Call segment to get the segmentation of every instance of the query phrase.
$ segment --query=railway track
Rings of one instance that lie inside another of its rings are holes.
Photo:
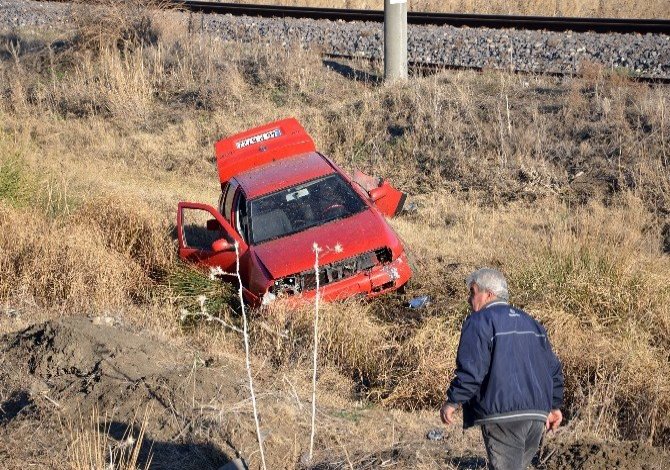
[[[579,32],[670,35],[670,20],[645,19],[573,18],[460,14],[408,12],[408,23],[418,25],[445,25],[457,27],[462,26],[473,28],[484,27],[492,29],[512,28],[522,30],[546,30],[556,32]],[[172,0],[172,5],[184,10],[206,14],[228,14],[234,16],[242,16],[268,18],[301,18],[349,22],[360,21],[380,23],[384,21],[384,12],[372,10],[349,10],[332,8],[291,7],[285,6],[249,5],[183,0]],[[424,73],[442,69],[457,69],[482,70],[487,67],[410,60],[409,65],[410,69]],[[655,77],[632,75],[630,79],[640,82],[670,84],[670,77]],[[324,56],[335,59],[357,59],[366,58],[354,54],[333,52],[324,52]],[[544,75],[563,76],[575,75],[574,71],[543,71]],[[514,73],[535,73],[513,68]]]
[[[463,15],[415,12],[409,14],[409,22],[413,24],[408,44],[409,68],[417,73],[430,73],[440,69],[469,70],[504,70],[520,74],[539,74],[557,76],[573,76],[580,73],[582,63],[591,64],[630,76],[631,81],[670,84],[670,20],[525,17],[486,15]],[[189,28],[194,27],[227,40],[255,43],[299,44],[317,48],[326,59],[383,60],[380,53],[383,49],[382,11],[235,4],[185,0],[162,0],[163,7],[199,13],[198,25],[189,17]],[[71,3],[67,0],[46,1],[42,4]],[[20,18],[23,13],[11,13],[7,18]],[[68,13],[63,9],[63,21],[67,21]],[[607,34],[613,32],[638,34]]]
[[[485,27],[494,29],[511,28],[529,30],[542,30],[562,32],[572,31],[577,32],[657,34],[670,35],[670,20],[662,19],[577,18],[561,17],[487,15],[417,12],[408,12],[408,24],[466,27],[474,28]],[[276,17],[285,18],[304,18],[337,21],[361,21],[384,22],[384,12],[377,10],[361,10],[264,5],[239,4],[184,0],[171,0],[170,3],[177,7],[188,11],[212,14],[224,14],[252,16],[270,18]]]

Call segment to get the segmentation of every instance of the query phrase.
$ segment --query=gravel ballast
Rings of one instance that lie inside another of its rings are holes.
[[[656,78],[670,78],[670,36],[659,34],[609,34],[512,30],[458,28],[447,26],[428,26],[410,25],[408,31],[408,52],[410,62],[459,67],[489,68],[540,73],[578,73],[585,63],[596,63],[610,69],[623,69],[632,74]],[[263,42],[285,46],[291,44],[317,48],[326,54],[377,59],[383,58],[383,25],[379,23],[359,22],[336,22],[325,20],[295,19],[276,19],[179,13],[195,30],[213,34],[226,41]],[[0,0],[0,29],[9,30],[16,29],[66,26],[71,16],[71,6],[67,4],[13,0]]]

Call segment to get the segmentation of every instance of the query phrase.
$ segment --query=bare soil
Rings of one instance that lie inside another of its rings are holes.
[[[21,332],[5,336],[0,342],[3,367],[0,376],[4,398],[0,418],[0,433],[3,437],[0,452],[19,459],[48,450],[58,453],[64,451],[62,433],[69,428],[67,422],[87,421],[94,406],[106,420],[113,438],[120,440],[128,426],[137,427],[146,412],[148,441],[145,449],[152,448],[154,465],[158,468],[217,468],[235,454],[233,447],[223,450],[208,445],[214,433],[218,442],[227,442],[226,430],[220,426],[217,417],[221,411],[217,398],[223,396],[232,403],[246,400],[236,378],[244,377],[241,371],[228,364],[223,364],[187,351],[176,349],[167,344],[113,323],[112,318],[95,318],[70,317],[33,326]],[[25,450],[17,455],[15,443]]]
[[[128,427],[135,428],[145,415],[147,420],[143,459],[151,451],[153,458],[152,468],[217,469],[232,458],[249,456],[243,449],[253,449],[255,440],[250,413],[244,411],[248,394],[245,383],[246,373],[240,365],[219,359],[201,357],[195,352],[149,336],[146,332],[132,330],[109,317],[68,317],[36,325],[0,338],[0,389],[2,400],[0,411],[0,460],[3,468],[24,468],[27,461],[39,468],[50,468],[55,461],[67,458],[67,447],[72,441],[64,436],[73,429],[73,423],[85,421],[94,407],[106,416],[104,427],[114,442],[120,442]],[[453,430],[441,441],[405,440],[391,447],[372,452],[368,450],[343,455],[337,450],[319,457],[311,468],[326,469],[353,468],[378,468],[391,464],[399,468],[422,468],[430,461],[436,468],[485,468],[486,461],[480,448],[473,451],[454,448],[452,437],[462,433]],[[664,450],[639,443],[575,442],[575,437],[563,432],[562,437],[548,441],[535,463],[543,469],[662,468],[670,456]],[[295,468],[304,465],[280,455],[272,460],[271,468]],[[274,434],[289,434],[294,430],[289,420],[282,425],[275,420],[272,424]],[[383,421],[386,411],[378,409],[359,418],[376,422]],[[354,438],[343,433],[340,438],[346,442]]]
[[[563,443],[547,450],[547,465],[540,468],[553,469],[603,469],[607,468],[628,469],[661,469],[667,467],[669,455],[661,450],[638,442],[621,442],[613,443],[582,442],[578,443]]]

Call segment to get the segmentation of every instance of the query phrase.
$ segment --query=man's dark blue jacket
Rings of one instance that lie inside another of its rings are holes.
[[[561,408],[563,395],[563,378],[560,362],[552,350],[545,329],[535,320],[520,309],[514,308],[504,301],[493,301],[469,316],[463,324],[457,356],[457,366],[456,375],[447,392],[447,403],[463,405],[464,428],[481,424],[528,420],[545,421],[550,410]]]

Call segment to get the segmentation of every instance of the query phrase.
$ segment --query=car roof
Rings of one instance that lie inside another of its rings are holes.
[[[327,159],[317,152],[310,152],[279,160],[252,169],[235,176],[235,180],[239,183],[247,197],[250,199],[298,184],[337,172]]]

